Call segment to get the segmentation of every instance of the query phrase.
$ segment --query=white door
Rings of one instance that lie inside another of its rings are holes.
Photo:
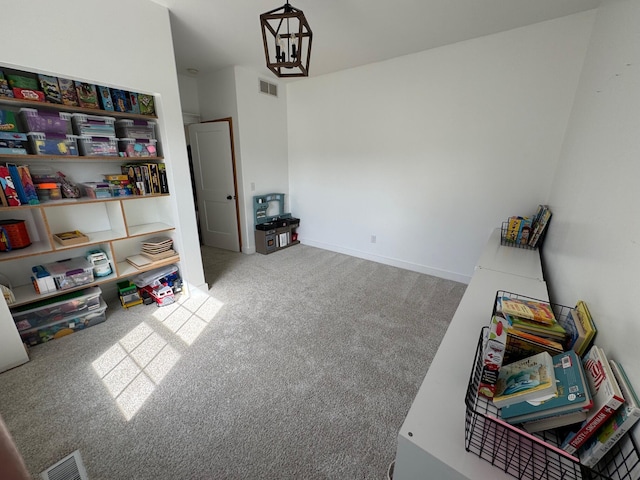
[[[229,120],[218,121],[189,125],[189,132],[198,207],[198,212],[203,244],[233,251],[240,251],[240,244],[237,209],[237,198],[234,161],[232,147],[231,125]]]

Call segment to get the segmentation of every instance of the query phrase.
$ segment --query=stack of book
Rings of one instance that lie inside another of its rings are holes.
[[[553,356],[563,352],[566,332],[556,319],[550,304],[542,301],[505,296],[498,296],[496,310],[508,323],[506,356],[510,361],[514,359],[514,354],[520,357],[529,356],[544,351]]]
[[[542,244],[542,239],[550,221],[551,217],[551,211],[547,205],[539,205],[536,212],[533,216],[511,216],[503,225],[503,240],[510,244],[525,246],[532,248],[536,248]]]

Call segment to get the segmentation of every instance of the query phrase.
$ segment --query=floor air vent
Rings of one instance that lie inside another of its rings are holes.
[[[40,474],[43,480],[89,480],[78,449]]]

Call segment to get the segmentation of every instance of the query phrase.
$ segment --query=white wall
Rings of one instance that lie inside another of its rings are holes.
[[[227,117],[232,117],[234,125],[234,139],[240,201],[240,213],[243,253],[255,253],[253,206],[253,196],[273,192],[289,193],[287,141],[287,118],[285,88],[280,84],[280,96],[276,98],[259,92],[259,75],[248,69],[236,66],[213,73],[202,75],[198,82],[198,91],[201,117],[203,121]],[[276,79],[266,78],[269,82],[278,84]]]
[[[537,204],[547,200],[594,17],[592,11],[345,71],[291,83],[287,87],[290,176],[292,211],[301,218],[300,237],[303,243],[461,281],[467,281],[490,232],[510,215],[533,213]],[[371,235],[377,236],[377,244],[370,243]]]
[[[89,2],[82,0],[22,0],[3,5],[0,20],[0,30],[6,38],[20,38],[20,48],[3,49],[2,62],[6,65],[28,71],[49,73],[53,75],[155,94],[157,99],[160,135],[172,193],[173,216],[176,220],[176,243],[181,256],[181,269],[184,277],[194,286],[205,286],[189,177],[188,164],[168,11],[163,7],[146,0],[112,0],[108,2]],[[119,28],[105,16],[105,10],[111,12],[125,12],[131,28]]]
[[[552,299],[560,304],[574,305],[579,298],[586,301],[599,329],[597,341],[611,357],[623,363],[637,389],[640,388],[640,366],[637,361],[640,324],[637,303],[640,292],[638,276],[640,269],[640,192],[638,185],[640,169],[640,0],[606,1],[599,9],[560,160],[549,201],[553,216],[544,247],[544,263],[551,288]]]
[[[198,81],[197,77],[178,73],[177,77],[178,79],[180,99],[183,113],[198,115],[200,114],[200,109],[198,91]]]

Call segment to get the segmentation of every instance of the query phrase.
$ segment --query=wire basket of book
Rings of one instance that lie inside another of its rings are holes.
[[[542,246],[551,218],[551,212],[547,205],[539,205],[535,214],[531,217],[525,216],[512,216],[506,221],[502,223],[501,230],[501,245],[519,248],[534,250]]]
[[[482,369],[483,340],[489,327],[485,327],[479,338],[476,354],[466,394],[465,445],[466,450],[477,455],[509,475],[520,479],[543,480],[613,480],[636,480],[640,478],[640,459],[637,446],[631,435],[625,434],[596,466],[589,468],[580,463],[578,458],[559,448],[564,437],[561,429],[551,429],[531,434],[516,426],[510,424],[501,419],[499,410],[492,401],[478,394]]]

